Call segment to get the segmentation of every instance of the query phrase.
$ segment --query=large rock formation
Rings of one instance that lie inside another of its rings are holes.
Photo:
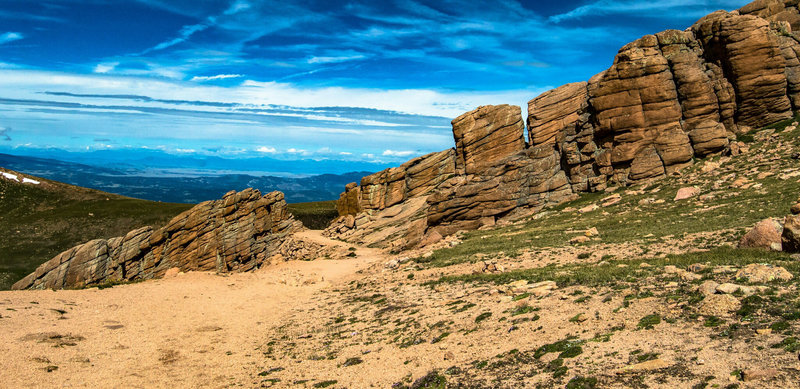
[[[703,18],[685,31],[669,30],[643,37],[621,48],[610,68],[585,82],[567,84],[536,97],[528,103],[528,139],[524,140],[524,127],[519,107],[505,105],[479,107],[452,120],[455,150],[425,156],[425,174],[428,185],[421,191],[410,191],[408,164],[363,178],[361,186],[349,185],[339,201],[340,218],[327,230],[330,235],[378,245],[406,247],[427,242],[461,229],[474,229],[510,215],[529,213],[562,201],[579,192],[600,191],[611,185],[626,185],[667,176],[693,163],[693,159],[724,151],[737,134],[793,116],[791,111],[800,109],[800,36],[792,31],[800,27],[798,0],[758,0],[734,12],[717,11]],[[373,224],[381,219],[379,234]],[[441,157],[442,153],[451,153],[452,159]],[[387,233],[387,229],[406,233]]]
[[[259,267],[275,253],[287,236],[303,228],[302,224],[291,217],[281,192],[273,192],[263,196],[258,190],[248,189],[241,192],[229,192],[221,200],[204,202],[175,217],[165,227],[155,230],[151,226],[135,230],[122,237],[94,240],[65,251],[39,267],[36,271],[13,285],[12,289],[51,289],[74,288],[103,283],[161,278],[168,269],[176,267],[183,271],[199,270],[204,271],[233,272],[247,271]]]

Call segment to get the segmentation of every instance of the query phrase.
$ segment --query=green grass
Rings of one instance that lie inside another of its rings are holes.
[[[320,202],[294,203],[288,205],[288,210],[294,217],[302,222],[305,227],[317,230],[326,228],[331,222],[339,216],[335,206],[336,201],[322,201]]]
[[[713,266],[729,265],[734,266],[743,266],[753,263],[772,263],[785,267],[797,277],[800,273],[800,264],[785,253],[753,249],[740,249],[724,246],[707,251],[670,255],[663,258],[655,258],[608,261],[604,264],[572,264],[560,266],[552,265],[539,268],[523,269],[494,274],[486,273],[445,276],[426,284],[431,285],[442,283],[467,282],[505,284],[519,280],[526,280],[530,282],[554,281],[561,287],[574,285],[591,286],[608,286],[617,282],[635,281],[660,271],[665,265],[674,265],[680,268],[696,263],[708,263]],[[639,268],[643,261],[653,266],[649,268]]]
[[[134,229],[149,225],[161,226],[178,214],[191,208],[192,204],[173,204],[134,199],[79,187],[43,180],[41,185],[23,185],[7,180],[0,180],[0,290],[7,289],[16,281],[34,270],[41,264],[67,249],[93,239],[121,236]]]

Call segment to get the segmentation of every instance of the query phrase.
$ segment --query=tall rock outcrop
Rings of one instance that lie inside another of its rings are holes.
[[[176,267],[184,271],[198,271],[238,272],[251,270],[260,266],[272,256],[287,236],[302,229],[302,224],[291,217],[281,192],[273,192],[262,196],[258,190],[248,189],[241,192],[229,192],[221,200],[204,202],[173,218],[165,227],[154,230],[151,226],[135,230],[122,237],[94,240],[65,251],[39,267],[36,271],[13,285],[12,289],[51,289],[74,288],[110,282],[142,280],[162,277],[168,269]]]
[[[685,31],[669,30],[645,36],[620,48],[611,67],[585,82],[571,83],[541,94],[528,103],[528,139],[524,139],[524,126],[519,107],[506,105],[481,107],[452,120],[455,148],[445,170],[427,169],[430,184],[422,191],[410,192],[408,167],[393,168],[362,179],[361,186],[349,185],[339,202],[340,218],[327,230],[332,236],[385,246],[407,247],[434,240],[460,229],[473,229],[492,224],[501,218],[530,213],[572,197],[576,193],[604,190],[609,185],[627,185],[671,175],[692,164],[694,159],[725,151],[736,135],[792,116],[793,110],[800,110],[800,35],[793,32],[800,27],[799,0],[758,0],[734,12],[717,11],[703,18]],[[391,228],[414,232],[386,234]]]

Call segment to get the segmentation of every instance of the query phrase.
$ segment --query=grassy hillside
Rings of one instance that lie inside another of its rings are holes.
[[[335,201],[322,201],[320,202],[312,202],[289,204],[289,211],[308,228],[313,229],[324,229],[329,225],[331,221],[338,217],[338,213],[335,208]]]
[[[108,238],[122,235],[133,229],[148,225],[160,225],[179,213],[191,208],[192,204],[171,204],[134,199],[40,179],[41,185],[23,184],[0,177],[0,290],[9,288],[11,284],[34,270],[37,266],[63,251],[78,244],[97,238]]]

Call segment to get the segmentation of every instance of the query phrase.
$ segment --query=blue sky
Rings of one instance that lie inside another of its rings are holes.
[[[453,146],[449,120],[480,105],[508,103],[522,106],[545,90],[567,83],[586,79],[608,67],[620,46],[640,36],[669,28],[684,29],[704,15],[719,9],[734,10],[748,1],[710,0],[662,0],[502,1],[482,2],[464,0],[428,1],[407,0],[387,1],[129,0],[0,0],[0,151],[22,153],[30,149],[58,148],[71,151],[158,149],[172,154],[244,158],[263,156],[281,159],[352,160],[389,165]]]

